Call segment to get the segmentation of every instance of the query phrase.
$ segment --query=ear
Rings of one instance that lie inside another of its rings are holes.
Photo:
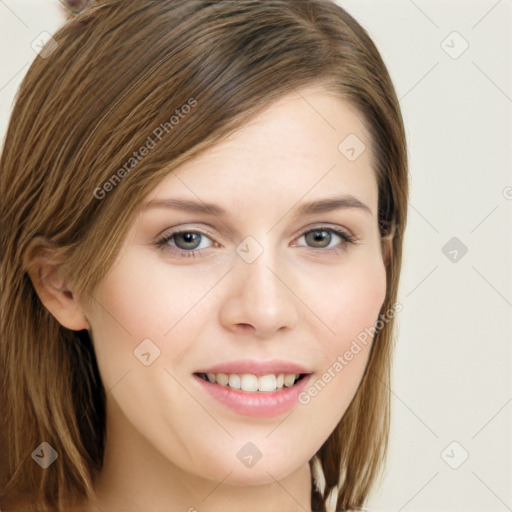
[[[40,254],[33,257],[27,267],[27,272],[40,299],[43,304],[47,309],[57,320],[60,324],[69,329],[77,331],[91,328],[79,302],[77,294],[73,292],[71,283],[65,278],[62,266],[54,262],[49,258]]]

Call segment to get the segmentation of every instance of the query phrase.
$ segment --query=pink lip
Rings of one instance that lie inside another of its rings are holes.
[[[284,388],[280,391],[268,392],[253,392],[251,393],[211,383],[203,379],[197,375],[193,376],[202,388],[220,403],[240,415],[256,418],[271,418],[290,411],[299,401],[299,396],[307,387],[311,379],[311,375],[305,376],[290,388]],[[224,373],[219,370],[212,373]],[[289,372],[292,373],[302,373],[300,372]],[[230,373],[239,373],[231,371]],[[266,370],[269,373],[273,373]]]
[[[199,370],[195,373],[212,373],[241,374],[246,373],[253,374],[259,377],[264,375],[284,373],[285,374],[305,374],[312,373],[304,367],[298,364],[282,360],[259,361],[255,360],[234,360],[215,365],[206,369]]]

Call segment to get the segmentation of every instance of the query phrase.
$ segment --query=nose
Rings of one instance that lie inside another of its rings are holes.
[[[220,310],[220,321],[225,328],[234,333],[239,334],[249,333],[259,338],[270,338],[278,332],[293,329],[296,325],[299,317],[297,300],[290,288],[286,278],[286,272],[281,272],[277,261],[269,256],[266,250],[254,262],[248,263],[238,256],[235,257],[234,266],[228,277],[229,280]]]

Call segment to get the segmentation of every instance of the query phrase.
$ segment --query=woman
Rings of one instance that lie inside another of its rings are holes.
[[[2,475],[2,510],[86,511],[349,510],[363,507],[385,457],[389,425],[389,379],[392,338],[408,193],[406,142],[397,98],[383,61],[368,35],[347,12],[329,0],[211,1],[99,0],[57,32],[52,49],[36,59],[20,88],[2,153],[2,297],[1,344],[4,465]]]

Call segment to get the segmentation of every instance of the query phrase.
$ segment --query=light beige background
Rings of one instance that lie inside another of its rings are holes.
[[[512,152],[512,0],[340,0],[340,4],[355,16],[375,40],[389,68],[401,102],[409,140],[412,187],[403,277],[400,295],[403,311],[398,315],[400,331],[396,349],[392,389],[393,419],[389,458],[384,478],[370,501],[370,512],[512,512]],[[64,21],[57,0],[0,0],[0,41],[1,47],[0,106],[2,138],[18,85],[36,54],[30,45],[37,43],[42,32],[53,33]]]

